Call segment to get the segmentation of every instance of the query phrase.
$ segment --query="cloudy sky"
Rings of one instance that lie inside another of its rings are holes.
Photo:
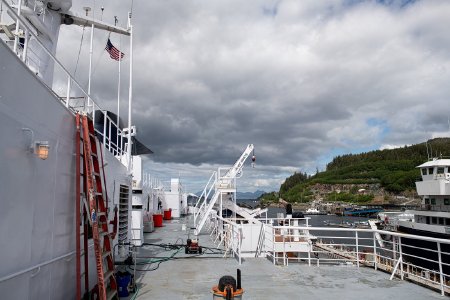
[[[256,169],[247,165],[239,185],[240,191],[278,190],[280,182],[295,171],[315,173],[317,167],[321,171],[335,155],[419,143],[436,136],[448,135],[450,88],[450,1],[362,0],[152,0],[135,0],[133,9],[134,39],[134,89],[133,122],[138,128],[138,138],[156,152],[146,160],[145,169],[162,180],[180,176],[189,191],[198,192],[217,166],[233,164],[249,143],[255,143]],[[108,33],[97,31],[94,42],[93,93],[104,108],[117,111],[117,65],[103,50]],[[83,41],[76,76],[81,83],[87,84],[89,30],[74,26],[62,28],[58,56],[74,70],[82,37]],[[82,6],[91,6],[100,19],[100,7],[104,5],[103,21],[113,22],[116,14],[124,27],[131,1],[84,1],[74,2],[73,11],[81,11]],[[126,115],[129,51],[128,38],[112,34],[111,41],[126,53],[122,68],[122,88],[121,115]]]

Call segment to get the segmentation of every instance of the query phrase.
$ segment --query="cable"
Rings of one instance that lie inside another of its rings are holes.
[[[80,44],[79,48],[78,55],[75,68],[74,73],[74,78],[75,78],[79,62],[80,55],[81,51],[84,38],[85,28],[85,26],[83,26],[83,28]]]

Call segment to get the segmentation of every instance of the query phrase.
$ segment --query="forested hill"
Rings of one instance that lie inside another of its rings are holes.
[[[450,138],[437,138],[427,142],[428,144],[428,155],[426,143],[424,143],[393,149],[378,150],[359,154],[349,154],[335,157],[326,167],[326,171],[318,173],[312,176],[302,173],[296,173],[288,178],[280,187],[279,196],[284,199],[293,202],[303,202],[312,200],[313,195],[320,185],[331,186],[335,185],[346,186],[353,186],[353,192],[360,187],[370,186],[372,195],[377,192],[374,187],[378,188],[389,193],[396,194],[415,189],[415,183],[420,177],[419,170],[415,167],[427,161],[427,156],[437,157],[442,156],[446,156],[450,157]],[[343,197],[351,198],[351,194],[348,188]],[[367,196],[362,201],[369,201]]]

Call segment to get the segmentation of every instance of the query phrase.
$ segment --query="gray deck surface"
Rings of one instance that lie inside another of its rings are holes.
[[[136,273],[136,279],[139,289],[137,299],[212,299],[211,288],[218,283],[219,278],[224,275],[236,276],[236,269],[240,268],[242,272],[242,286],[245,291],[242,299],[390,299],[445,299],[439,293],[399,279],[389,280],[389,274],[366,267],[325,265],[311,267],[306,264],[291,264],[287,267],[281,266],[275,266],[265,258],[247,258],[240,266],[235,258],[222,258],[222,255],[204,255],[198,258],[178,259],[164,262],[154,271]],[[189,223],[188,218],[178,220],[164,221],[164,227],[156,229],[153,233],[145,234],[145,243],[180,243],[186,243],[188,231],[182,231],[182,224]],[[154,246],[145,246],[140,249],[138,256],[167,256],[173,253]],[[199,237],[200,245],[210,247],[215,247],[207,233]],[[177,253],[176,257],[186,257],[183,250]],[[157,266],[152,264],[149,268]]]

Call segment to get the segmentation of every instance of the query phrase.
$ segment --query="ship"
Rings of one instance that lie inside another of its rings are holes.
[[[94,19],[91,15],[71,11],[72,0],[30,1],[1,1],[0,32],[0,130],[2,139],[0,143],[0,191],[1,195],[0,226],[1,249],[0,262],[0,291],[2,299],[79,299],[90,294],[96,288],[102,299],[118,299],[117,287],[112,260],[120,261],[123,253],[128,253],[129,244],[133,242],[131,220],[133,210],[132,195],[142,189],[143,178],[132,174],[141,167],[140,155],[150,152],[135,138],[135,128],[131,123],[131,110],[126,128],[115,115],[103,109],[100,103],[93,98],[90,91],[90,80],[87,92],[56,56],[60,27],[75,25],[130,36],[132,32],[130,18],[126,29]],[[102,276],[103,285],[116,285],[109,293],[106,289],[99,292],[98,266],[106,272]],[[97,249],[102,250],[103,262],[98,264]],[[89,222],[96,225],[98,240],[94,229],[83,226]],[[97,186],[86,192],[90,180]],[[61,78],[64,83],[61,93]],[[103,245],[99,249],[95,243]]]
[[[417,193],[422,199],[421,205],[417,209],[404,211],[406,215],[411,216],[408,220],[402,219],[398,220],[397,225],[397,230],[404,233],[441,239],[450,240],[450,159],[444,158],[434,158],[418,166],[421,174],[421,181],[416,182]],[[405,260],[430,270],[438,271],[441,267],[444,274],[450,274],[450,245],[437,243],[429,241],[419,241],[412,239],[406,238],[402,240],[403,250],[406,254]],[[439,266],[438,261],[442,261],[442,267]]]
[[[71,11],[72,0],[32,1],[15,1],[12,6],[7,0],[0,0],[2,15],[0,27],[0,132],[1,195],[0,226],[1,249],[0,262],[0,293],[4,299],[79,299],[86,298],[113,299],[131,297],[135,299],[157,298],[168,299],[240,299],[244,296],[251,299],[300,298],[304,299],[355,298],[375,299],[401,297],[410,299],[439,298],[438,294],[403,280],[391,281],[392,277],[420,282],[425,278],[428,285],[444,294],[450,292],[449,276],[440,271],[426,278],[400,265],[402,248],[387,257],[387,249],[376,246],[375,234],[381,233],[401,238],[450,244],[448,240],[367,229],[350,228],[312,227],[307,217],[293,215],[292,209],[276,218],[269,218],[265,209],[246,209],[236,205],[236,186],[243,173],[245,162],[251,155],[254,146],[250,143],[234,164],[214,170],[201,195],[188,210],[180,192],[182,188],[179,181],[173,180],[166,200],[162,185],[143,171],[139,144],[129,115],[127,127],[121,126],[120,117],[103,109],[56,58],[55,54],[60,26],[81,25],[132,37],[131,19],[125,29]],[[94,165],[93,171],[80,165],[80,154]],[[91,183],[81,177],[96,178],[97,190],[85,189]],[[92,209],[92,199],[105,206]],[[159,202],[164,208],[164,224],[161,218]],[[225,217],[219,212],[230,209],[231,215]],[[101,258],[97,251],[99,242],[103,244]],[[159,228],[152,228],[152,219],[158,221]],[[103,291],[105,284],[100,280],[109,281],[108,291]],[[109,269],[106,275],[98,272],[104,267]],[[131,273],[122,277],[118,269]],[[100,229],[104,239],[97,239]],[[111,239],[111,244],[105,245],[105,239]]]

